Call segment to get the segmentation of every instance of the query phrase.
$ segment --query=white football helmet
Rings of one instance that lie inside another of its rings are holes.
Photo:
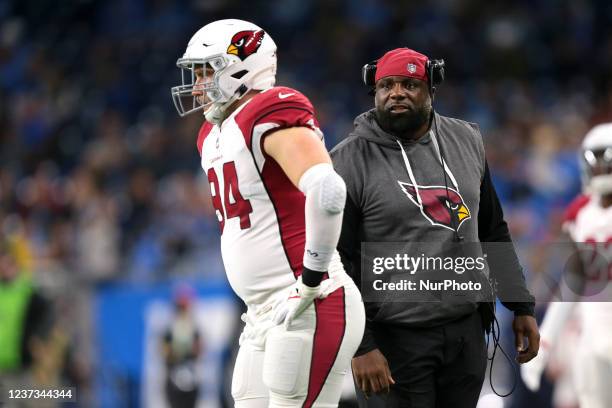
[[[594,193],[601,195],[612,194],[612,123],[599,124],[589,131],[582,142],[581,163],[583,180],[583,184],[588,191]]]
[[[225,118],[225,110],[234,102],[251,90],[263,90],[274,86],[277,62],[276,55],[276,44],[266,32],[256,25],[246,21],[234,19],[227,19],[213,22],[201,28],[192,37],[183,56],[177,60],[177,65],[182,71],[182,85],[171,87],[171,92],[176,109],[181,116],[203,109],[207,121],[219,124]],[[197,84],[194,70],[199,67],[212,69],[215,73]],[[197,98],[191,94],[195,91],[205,92],[206,97]]]

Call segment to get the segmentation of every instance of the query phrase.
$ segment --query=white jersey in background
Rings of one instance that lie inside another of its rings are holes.
[[[574,379],[581,407],[598,408],[607,408],[612,407],[612,328],[612,207],[601,207],[599,196],[579,196],[568,209],[563,227],[580,249],[581,259],[586,276],[586,283],[582,300],[579,304],[578,315],[581,327],[580,341],[577,349]]]
[[[600,205],[599,197],[582,195],[573,201],[566,213],[563,228],[578,246],[584,271],[587,275],[585,288],[584,301],[580,303],[582,327],[583,332],[590,333],[591,340],[595,342],[606,342],[612,346],[612,207],[604,208]],[[612,347],[610,353],[612,361]]]

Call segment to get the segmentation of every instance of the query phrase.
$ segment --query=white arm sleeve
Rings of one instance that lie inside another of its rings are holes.
[[[332,165],[328,163],[320,163],[309,168],[302,176],[299,181],[299,189],[306,195],[305,210],[305,228],[306,232],[305,251],[303,261],[304,267],[316,271],[325,272],[335,251],[340,234],[346,195],[346,187],[344,181],[334,170]]]

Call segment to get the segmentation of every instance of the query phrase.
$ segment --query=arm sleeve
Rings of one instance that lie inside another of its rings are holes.
[[[377,344],[376,344],[372,328],[372,323],[370,320],[366,320],[365,328],[362,340],[355,354],[355,357],[365,354],[369,352],[378,348]]]
[[[330,262],[336,250],[343,219],[343,211],[346,199],[346,189],[344,181],[334,170],[330,163],[319,163],[306,170],[299,180],[299,188],[306,196],[304,212],[305,216],[305,246],[303,262],[304,269],[303,276],[303,282],[310,286],[316,286],[320,282],[322,274],[317,272],[327,272]]]
[[[526,286],[524,273],[512,244],[512,239],[503,215],[503,211],[491,179],[488,165],[485,161],[485,170],[480,189],[480,206],[478,216],[478,229],[479,239],[483,245],[483,248],[488,255],[487,261],[489,265],[492,276],[497,284],[497,296],[505,307],[513,311],[515,315],[529,315],[534,316],[534,298],[529,292]],[[509,244],[503,245],[486,244],[504,242]]]

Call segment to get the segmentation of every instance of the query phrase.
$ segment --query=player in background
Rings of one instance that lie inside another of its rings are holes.
[[[232,287],[248,307],[232,382],[232,394],[237,408],[282,407],[337,407],[345,374],[361,340],[365,323],[365,316],[359,291],[345,272],[335,249],[339,237],[346,192],[344,181],[333,169],[311,102],[297,90],[286,87],[274,87],[276,71],[276,44],[266,32],[252,23],[234,19],[212,22],[195,33],[177,64],[183,74],[183,84],[172,88],[172,96],[180,115],[203,111],[206,120],[201,127],[197,141],[202,167],[208,178],[213,203],[220,226],[222,256],[228,279]]]
[[[551,303],[543,321],[541,332],[541,352],[531,363],[521,366],[522,377],[528,387],[533,390],[539,389],[541,374],[548,362],[551,351],[573,309],[577,307],[582,332],[577,351],[574,379],[580,406],[591,408],[612,408],[612,324],[612,122],[594,127],[586,136],[582,144],[581,159],[585,194],[578,197],[568,208],[563,228],[576,245],[578,268],[573,268],[565,278],[576,295],[571,299],[564,297],[565,302]]]

